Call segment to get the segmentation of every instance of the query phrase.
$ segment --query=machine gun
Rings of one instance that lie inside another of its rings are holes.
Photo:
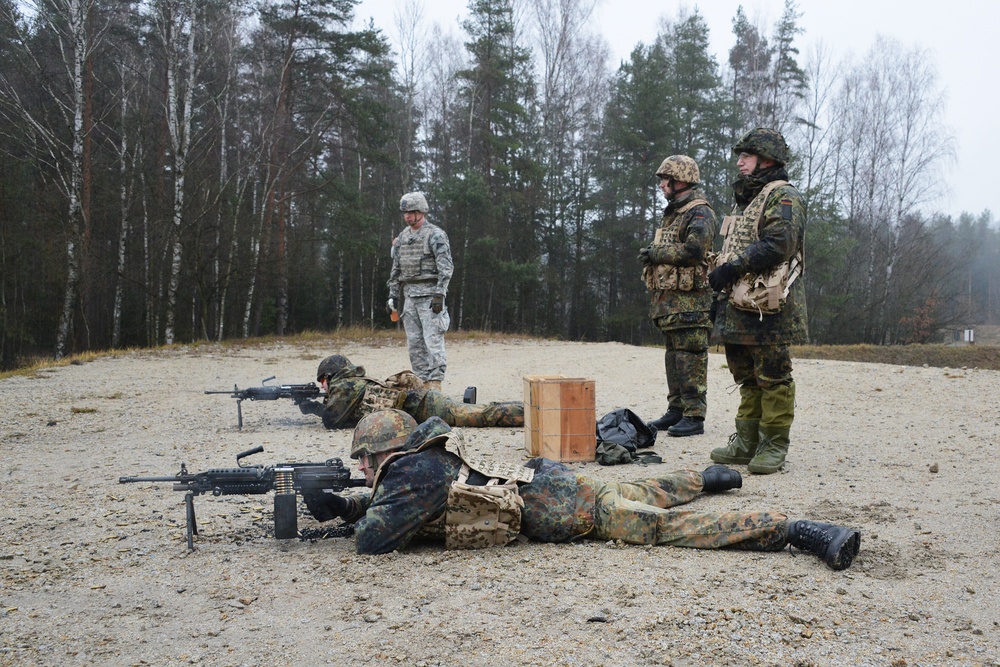
[[[210,493],[214,496],[231,495],[260,495],[275,490],[274,506],[275,538],[288,539],[298,536],[296,495],[326,490],[338,493],[347,488],[365,486],[366,482],[361,478],[351,479],[350,471],[339,458],[331,458],[324,462],[298,462],[280,463],[272,466],[243,465],[241,459],[263,451],[262,445],[237,454],[237,468],[217,468],[198,473],[189,473],[183,462],[177,475],[148,477],[121,476],[118,483],[156,482],[173,482],[173,491],[185,492],[188,549],[193,549],[193,538],[198,532],[193,501],[195,496]]]
[[[237,401],[238,427],[241,431],[243,425],[241,404],[244,399],[253,401],[260,400],[276,400],[282,398],[291,398],[297,406],[301,402],[321,396],[321,390],[315,383],[266,386],[266,382],[276,379],[272,376],[262,380],[262,386],[240,389],[234,384],[234,390],[209,390],[203,393],[208,394],[228,394]]]

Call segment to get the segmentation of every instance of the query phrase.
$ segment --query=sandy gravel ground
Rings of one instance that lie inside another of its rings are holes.
[[[236,350],[207,346],[105,359],[0,382],[0,665],[400,665],[405,666],[586,665],[950,666],[1000,664],[998,443],[1000,439],[1000,372],[797,360],[798,405],[789,463],[780,475],[747,476],[742,490],[696,500],[691,508],[781,510],[791,515],[848,524],[862,530],[862,551],[850,570],[834,573],[809,554],[719,552],[587,542],[571,545],[524,544],[499,550],[448,552],[431,544],[380,557],[358,556],[351,537],[277,541],[273,537],[270,496],[197,498],[201,534],[189,553],[184,540],[183,496],[164,484],[117,484],[120,474],[171,475],[184,460],[191,471],[235,465],[235,453],[262,444],[256,463],[347,457],[350,431],[329,432],[286,401],[244,403],[245,429],[236,430],[235,400],[202,391],[255,384],[273,374],[282,383],[309,382],[321,357],[340,351],[381,378],[408,366],[403,339],[377,348],[354,343],[338,350],[289,346]],[[596,379],[598,415],[625,406],[650,419],[665,409],[662,351],[615,344],[450,342],[450,367],[444,390],[456,396],[476,384],[480,400],[521,398],[524,374],[562,374]],[[710,413],[704,436],[657,441],[662,469],[706,467],[710,448],[726,443],[738,401],[721,353],[710,358]],[[526,457],[521,429],[469,430],[479,451],[515,461]],[[573,464],[606,479],[640,477],[648,471],[636,465],[607,467]],[[307,532],[321,527],[303,513],[298,527]]]

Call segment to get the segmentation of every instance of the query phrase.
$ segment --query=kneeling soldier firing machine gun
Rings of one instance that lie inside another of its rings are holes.
[[[280,385],[265,385],[268,381],[276,379],[272,376],[261,381],[263,386],[246,388],[241,390],[235,384],[233,390],[206,390],[204,394],[228,394],[237,401],[238,428],[242,429],[243,422],[241,405],[243,400],[275,400],[283,398],[291,398],[296,406],[321,395],[321,390],[315,383]]]
[[[184,462],[176,475],[147,477],[121,476],[118,483],[157,482],[173,482],[173,491],[185,492],[188,549],[193,549],[193,537],[198,531],[193,502],[195,496],[210,493],[214,496],[231,495],[263,495],[274,489],[274,531],[276,539],[291,539],[298,535],[296,493],[308,499],[315,494],[338,493],[350,487],[362,487],[366,485],[365,479],[352,479],[349,467],[344,466],[340,458],[331,458],[324,462],[295,462],[281,463],[270,466],[240,464],[243,458],[264,451],[261,445],[237,455],[237,468],[217,468],[198,473],[189,473]]]

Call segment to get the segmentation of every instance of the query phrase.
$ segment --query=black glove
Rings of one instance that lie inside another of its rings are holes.
[[[348,512],[350,505],[348,500],[334,493],[323,490],[311,491],[303,494],[303,499],[310,513],[317,521],[324,522],[343,516]]]
[[[649,257],[650,247],[643,247],[639,252],[638,259],[643,266],[651,266],[652,262]]]
[[[718,316],[719,308],[723,306],[721,306],[720,301],[713,296],[710,307],[709,312],[709,316],[710,322],[714,325]]]
[[[739,278],[739,274],[736,268],[730,263],[727,262],[722,264],[709,273],[708,278],[710,285],[714,291],[721,292],[733,283]]]
[[[325,408],[324,403],[311,399],[294,401],[302,414],[308,414],[317,416],[321,416]]]
[[[431,309],[434,314],[441,313],[444,308],[444,295],[434,295],[431,300]]]

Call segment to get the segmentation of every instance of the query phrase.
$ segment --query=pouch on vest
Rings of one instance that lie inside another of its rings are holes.
[[[801,262],[795,257],[789,262],[784,262],[768,274],[744,274],[733,286],[729,300],[736,309],[759,313],[761,317],[779,313],[784,306],[792,284],[801,272]]]
[[[384,382],[385,386],[392,388],[407,389],[419,389],[424,388],[424,382],[414,373],[410,370],[404,370],[388,377]]]
[[[449,549],[472,549],[506,545],[518,537],[521,524],[521,511],[524,504],[518,492],[516,481],[510,480],[500,485],[497,478],[492,478],[485,487],[466,484],[470,470],[469,465],[463,465],[458,479],[450,485],[445,516],[445,546]]]
[[[729,292],[729,299],[734,308],[759,314],[762,321],[764,315],[771,315],[779,313],[785,305],[791,286],[801,274],[804,262],[804,252],[801,246],[797,253],[789,260],[780,264],[766,274],[756,274],[750,273],[740,276]],[[754,222],[754,235],[758,240],[767,198],[778,187],[788,183],[783,180],[776,180],[767,184],[744,211],[741,216],[724,216],[721,232],[725,239],[721,253],[714,258],[713,266],[718,266],[734,258],[736,254],[731,248],[733,238],[732,234],[740,218],[751,218]]]
[[[399,389],[379,385],[372,383],[366,387],[358,412],[359,418],[366,416],[374,412],[389,409],[393,409],[401,407],[402,401],[405,397],[405,392]]]

